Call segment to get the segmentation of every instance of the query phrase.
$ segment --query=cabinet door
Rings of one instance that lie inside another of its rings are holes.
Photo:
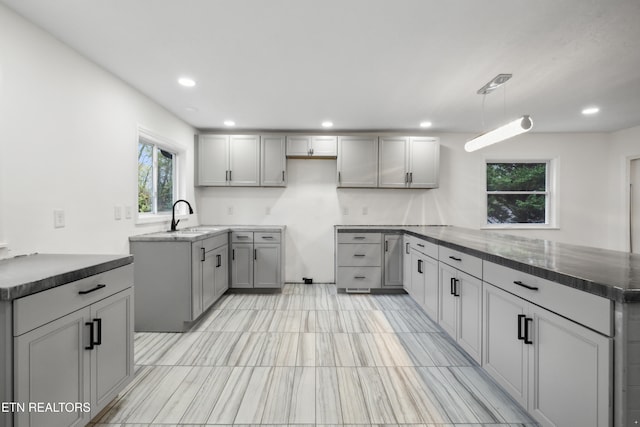
[[[404,188],[408,185],[407,157],[408,138],[404,137],[391,137],[389,138],[380,138],[379,147],[379,187]]]
[[[286,136],[286,156],[309,156],[311,147],[311,136]]]
[[[281,244],[273,244],[255,243],[254,248],[254,288],[280,288],[282,285],[281,281],[280,256]]]
[[[285,136],[261,136],[261,177],[260,184],[263,186],[286,186],[286,165],[285,140]]]
[[[383,286],[388,287],[399,287],[403,285],[403,278],[402,274],[403,258],[402,236],[398,235],[385,235],[383,243],[384,245],[384,277]]]
[[[424,256],[415,250],[411,250],[411,268],[410,272],[411,278],[411,296],[420,306],[424,306],[424,287],[425,279],[424,260]]]
[[[454,293],[454,285],[453,280],[457,280],[457,270],[443,263],[439,262],[439,298],[438,321],[439,324],[454,340],[457,336],[457,312],[458,298]]]
[[[92,350],[92,367],[91,384],[93,400],[91,411],[92,416],[96,416],[132,379],[134,374],[133,351],[133,288],[128,289],[111,296],[96,303],[91,306],[91,318],[93,323],[99,323],[100,327],[96,327],[97,341],[101,342]]]
[[[225,135],[200,135],[198,142],[198,151],[197,156],[198,158],[197,185],[204,186],[224,186],[228,185],[229,155],[229,137]]]
[[[232,135],[229,141],[229,182],[231,186],[259,186],[259,179],[260,151],[259,136],[255,135]]]
[[[434,321],[438,318],[438,291],[439,287],[438,276],[438,261],[428,256],[424,256],[422,259],[424,260],[424,299],[423,308]]]
[[[231,262],[232,274],[232,279],[231,288],[253,288],[253,275],[254,271],[253,264],[253,244],[232,244],[232,258]]]
[[[89,328],[94,325],[90,321],[90,309],[87,307],[51,322],[18,337],[14,338],[14,402],[91,402],[91,368],[90,363],[91,351],[84,348],[89,345]],[[38,426],[57,427],[78,426],[87,424],[91,418],[91,414],[82,412],[32,412],[26,411],[14,413],[14,423],[18,426]]]
[[[482,323],[481,312],[482,314],[482,283],[479,279],[462,272],[458,272],[457,277],[457,282],[455,290],[458,295],[458,307],[457,342],[479,363],[481,363]]]
[[[337,171],[338,173],[338,187],[364,187],[373,188],[377,187],[378,175],[378,142],[377,137],[355,136],[339,137],[338,146]]]
[[[313,136],[311,139],[311,156],[318,156],[337,157],[337,136]]]
[[[411,137],[409,144],[408,168],[409,176],[409,187],[414,188],[434,188],[438,187],[439,168],[439,143],[435,138]]]
[[[404,290],[410,294],[411,294],[412,280],[412,264],[410,248],[410,239],[411,239],[408,235],[404,235],[403,238],[403,282]]]
[[[215,277],[217,263],[218,259],[214,250],[211,250],[204,253],[204,257],[201,262],[202,274],[202,312],[206,311],[216,300]]]
[[[225,293],[229,287],[228,268],[228,245],[219,248],[214,251],[216,260],[215,277],[214,281],[215,283],[215,299],[218,299],[221,295]]]
[[[533,343],[529,346],[529,411],[543,426],[578,426],[595,427],[611,425],[611,408],[609,404],[611,393],[611,367],[612,339],[606,337],[530,303],[529,309],[532,327],[529,331],[529,337]]]

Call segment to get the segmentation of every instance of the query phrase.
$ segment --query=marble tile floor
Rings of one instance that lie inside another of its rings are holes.
[[[334,285],[287,284],[281,294],[225,294],[188,333],[135,333],[136,376],[126,390],[93,420],[94,427],[241,425],[297,426],[404,425],[443,427],[453,426],[532,427],[538,425],[509,397],[405,294],[366,295],[337,293]]]

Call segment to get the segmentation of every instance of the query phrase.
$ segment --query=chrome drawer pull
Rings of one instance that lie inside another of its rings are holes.
[[[353,239],[358,240],[364,240],[365,238],[365,236],[354,236]]]
[[[457,257],[451,256],[449,256],[449,258],[455,261],[462,261],[462,259]]]
[[[83,295],[91,293],[98,290],[106,287],[106,284],[98,284],[97,286],[91,289],[83,291],[79,291],[78,293],[79,295]]]
[[[426,246],[423,244],[418,243],[417,246],[424,248]]]
[[[363,254],[354,254],[354,257],[364,257],[367,255]]]
[[[531,290],[536,290],[534,291],[540,290],[538,289],[540,288],[528,285],[527,285],[520,281],[514,281],[513,283],[517,285],[525,288]]]
[[[354,276],[354,279],[366,279],[366,276]]]

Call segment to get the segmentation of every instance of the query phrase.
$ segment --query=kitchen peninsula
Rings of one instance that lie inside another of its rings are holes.
[[[381,258],[392,246],[387,236],[403,236],[403,286],[431,317],[528,411],[544,425],[599,425],[628,426],[640,419],[640,335],[640,255],[613,251],[447,226],[335,226],[337,270],[345,259],[341,244],[352,250],[352,256],[365,256],[364,251],[351,249],[360,242],[379,242]],[[383,280],[372,287],[385,288]],[[353,272],[362,278],[364,273]]]

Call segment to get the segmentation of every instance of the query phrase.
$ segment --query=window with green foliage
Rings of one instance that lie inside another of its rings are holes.
[[[487,224],[534,224],[549,225],[549,161],[540,161],[538,162],[486,162]]]
[[[170,212],[176,196],[176,166],[177,154],[159,147],[156,142],[141,136],[138,142],[138,212],[142,214],[153,214]]]

